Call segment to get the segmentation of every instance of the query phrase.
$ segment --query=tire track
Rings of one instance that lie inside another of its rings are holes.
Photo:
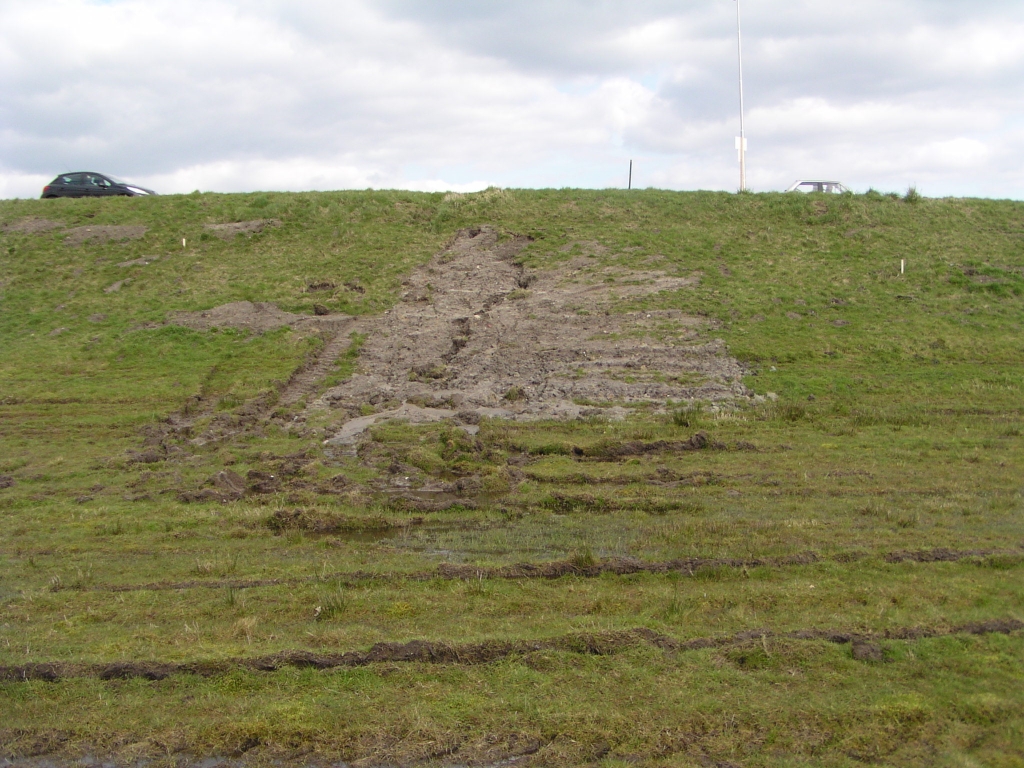
[[[778,558],[688,558],[656,562],[646,562],[630,558],[613,558],[589,564],[568,560],[489,567],[441,563],[434,570],[402,573],[386,573],[362,571],[342,572],[313,576],[259,579],[196,580],[117,585],[105,584],[77,587],[75,591],[120,593],[143,591],[172,591],[190,589],[241,589],[329,582],[345,584],[380,582],[447,580],[455,581],[548,579],[553,580],[565,577],[594,578],[607,574],[623,576],[640,573],[664,574],[673,573],[692,577],[703,571],[724,568],[739,570],[762,567],[781,568],[827,562],[848,563],[875,557],[892,564],[910,562],[930,564],[999,556],[1024,557],[1024,551],[1017,549],[981,549],[957,550],[940,548],[928,550],[910,551],[906,550],[877,554],[858,552],[840,553],[830,557],[823,557],[813,552]]]
[[[294,373],[280,393],[277,404],[284,406],[293,405],[315,390],[316,384],[326,378],[332,371],[339,357],[349,349],[352,343],[351,331],[355,321],[353,320],[331,337],[312,364],[301,368]]]
[[[144,679],[156,682],[181,673],[213,678],[236,670],[271,672],[286,668],[301,668],[321,670],[360,667],[378,663],[415,663],[449,665],[468,665],[485,664],[512,656],[547,651],[556,651],[587,655],[610,655],[641,646],[655,647],[668,652],[681,652],[743,645],[770,640],[823,641],[838,644],[853,644],[853,657],[866,661],[884,661],[883,650],[875,644],[881,640],[911,641],[962,634],[980,636],[990,634],[1011,634],[1024,630],[1024,622],[1013,619],[993,619],[943,627],[908,627],[888,629],[880,632],[815,629],[776,632],[761,627],[729,635],[680,640],[644,627],[621,631],[570,634],[541,640],[494,640],[465,644],[417,640],[405,643],[377,643],[367,651],[352,651],[340,654],[320,654],[303,650],[286,651],[265,656],[179,663],[148,661],[121,661],[104,664],[79,664],[67,662],[44,662],[0,667],[0,682],[58,681],[76,678],[97,678],[101,680]]]

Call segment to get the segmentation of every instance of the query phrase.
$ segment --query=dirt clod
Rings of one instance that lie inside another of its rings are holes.
[[[852,657],[856,660],[874,662],[882,662],[884,659],[883,649],[877,644],[859,640],[853,640],[851,649]]]
[[[98,677],[103,680],[123,680],[138,678],[154,681],[163,680],[175,671],[172,665],[147,662],[117,662],[100,669]]]
[[[306,288],[306,293],[321,292],[333,291],[336,287],[335,283],[328,281],[315,281],[308,284]]]
[[[5,475],[0,475],[0,489],[3,489],[12,487],[16,484],[14,480],[11,476]]]
[[[240,498],[244,493],[246,489],[246,482],[242,477],[232,470],[222,470],[210,478],[210,483],[225,494]]]
[[[127,450],[128,460],[128,464],[151,464],[163,461],[168,457],[163,450],[153,449],[142,451]]]

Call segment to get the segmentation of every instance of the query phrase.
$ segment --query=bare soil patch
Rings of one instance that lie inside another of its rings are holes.
[[[64,223],[41,218],[35,218],[31,217],[0,226],[0,231],[21,234],[42,234],[66,227]]]
[[[231,240],[238,234],[252,235],[261,232],[266,228],[277,227],[281,225],[281,221],[274,219],[259,219],[249,221],[213,224],[208,224],[204,227],[216,236],[224,240]]]
[[[65,238],[64,243],[71,246],[78,246],[89,243],[103,244],[109,242],[114,242],[141,239],[149,229],[141,225],[91,225],[69,229]]]
[[[622,312],[617,309],[623,300],[691,287],[699,281],[699,274],[673,275],[664,272],[607,266],[586,257],[575,257],[557,270],[528,271],[515,258],[531,241],[523,236],[500,242],[495,228],[481,227],[462,230],[440,254],[406,279],[400,303],[382,317],[361,320],[359,330],[368,335],[360,353],[359,373],[326,393],[321,401],[354,414],[365,404],[395,408],[404,403],[450,410],[500,409],[505,417],[515,419],[578,417],[585,411],[639,403],[665,404],[666,399],[720,401],[749,394],[741,382],[743,367],[728,355],[721,340],[701,341],[697,331],[711,326],[710,321],[674,310]],[[601,251],[587,243],[587,253]]]
[[[352,319],[347,315],[334,315],[321,317],[295,314],[281,310],[271,303],[240,301],[226,304],[211,309],[194,312],[172,312],[168,317],[168,323],[182,326],[196,330],[209,330],[215,328],[231,328],[246,329],[260,333],[287,326],[294,328],[329,328],[333,330]]]

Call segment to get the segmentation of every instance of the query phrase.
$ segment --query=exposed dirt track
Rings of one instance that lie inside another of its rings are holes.
[[[720,401],[748,394],[740,380],[744,370],[719,341],[700,342],[697,331],[710,323],[675,310],[621,312],[617,306],[624,300],[688,288],[698,282],[699,275],[674,276],[658,271],[638,271],[605,266],[581,256],[554,270],[528,271],[516,259],[531,241],[523,236],[500,242],[497,231],[487,226],[460,231],[446,249],[406,279],[400,303],[382,317],[363,319],[360,330],[368,334],[360,354],[359,372],[349,380],[327,391],[322,402],[356,414],[362,405],[414,403],[421,406],[458,411],[500,408],[510,418],[573,417],[608,406],[642,402],[663,405],[667,399]]]
[[[329,321],[321,325],[334,328],[334,335],[329,338],[324,347],[314,361],[295,372],[279,395],[278,403],[283,406],[292,405],[314,391],[317,385],[321,381],[333,370],[338,359],[351,345],[351,339],[345,331],[354,321],[344,316],[330,316],[320,319]]]
[[[0,682],[54,681],[72,678],[99,678],[103,681],[138,678],[156,681],[178,674],[189,674],[211,678],[236,670],[270,672],[289,667],[323,670],[358,667],[376,663],[484,664],[515,655],[523,655],[541,651],[558,651],[591,655],[608,655],[639,646],[646,645],[673,652],[729,647],[767,639],[790,640],[822,640],[834,643],[861,645],[861,660],[882,661],[881,649],[876,654],[872,648],[878,640],[917,640],[960,634],[1008,634],[1024,630],[1024,622],[1011,619],[995,619],[944,627],[904,627],[877,632],[813,629],[777,633],[761,627],[732,635],[679,640],[646,628],[597,633],[573,634],[542,640],[494,640],[461,645],[418,640],[405,643],[377,643],[368,651],[353,651],[341,654],[319,654],[303,650],[287,651],[267,656],[181,663],[166,663],[150,661],[123,661],[104,664],[79,664],[64,662],[37,663],[0,667]]]
[[[314,577],[267,579],[192,580],[179,582],[156,582],[144,584],[98,585],[83,587],[80,591],[128,592],[140,591],[168,591],[188,589],[242,589],[308,583],[327,580],[348,584],[369,582],[451,580],[491,580],[556,579],[565,577],[594,578],[607,574],[619,575],[675,573],[692,576],[704,570],[723,568],[736,569],[793,567],[821,562],[848,562],[869,557],[868,553],[842,553],[826,558],[811,551],[787,557],[775,558],[688,558],[656,562],[647,562],[629,558],[613,558],[589,564],[571,560],[525,563],[499,567],[441,564],[435,570],[403,573],[380,573],[363,571],[343,572]],[[955,550],[941,549],[912,553],[900,552],[883,554],[880,558],[891,563],[904,562],[937,563],[996,556],[1021,556],[1021,550]],[[415,518],[408,524],[417,526],[422,520]],[[280,531],[289,527],[282,523]]]
[[[142,225],[92,225],[69,229],[63,243],[70,246],[78,246],[88,243],[96,243],[101,244],[113,241],[120,241],[141,239],[149,229]]]

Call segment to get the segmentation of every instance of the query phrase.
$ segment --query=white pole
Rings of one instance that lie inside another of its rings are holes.
[[[740,5],[739,0],[735,0],[737,9],[737,33],[739,77],[740,119],[740,135],[738,143],[740,170],[740,191],[745,191],[746,187],[745,170],[745,156],[746,144],[744,126],[744,109],[743,86],[742,63],[742,47],[740,9]]]

